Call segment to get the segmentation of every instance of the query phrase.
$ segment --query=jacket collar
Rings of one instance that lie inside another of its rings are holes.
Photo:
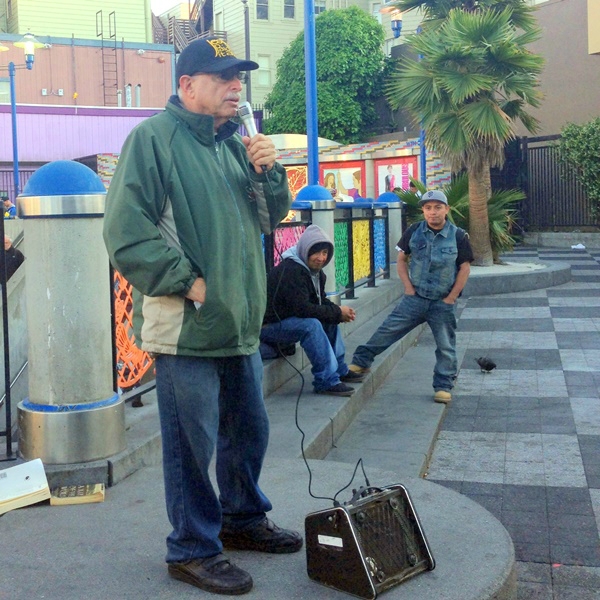
[[[205,145],[211,145],[231,137],[237,130],[240,125],[230,120],[225,123],[220,127],[215,136],[214,129],[214,118],[210,115],[195,113],[189,111],[183,107],[177,95],[172,95],[169,100],[166,106],[166,111],[187,128],[196,137]]]
[[[446,219],[444,226],[441,230],[435,231],[428,226],[425,220],[423,220],[423,231],[430,231],[434,235],[440,234],[444,237],[448,237],[451,227],[450,220]]]

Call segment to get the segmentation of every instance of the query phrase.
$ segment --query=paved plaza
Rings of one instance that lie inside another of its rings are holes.
[[[491,571],[492,544],[483,542],[492,525],[478,522],[478,533],[463,531],[456,544],[442,538],[444,518],[457,527],[458,504],[470,515],[469,526],[477,523],[473,500],[493,514],[511,535],[517,557],[518,600],[600,600],[600,252],[519,248],[506,260],[571,264],[572,282],[533,291],[461,298],[459,305],[458,349],[460,372],[452,403],[446,406],[432,402],[433,339],[428,328],[384,377],[385,354],[374,364],[374,372],[356,391],[362,407],[341,438],[333,435],[340,415],[349,419],[353,400],[302,394],[300,422],[306,429],[330,432],[326,461],[314,463],[316,493],[338,491],[360,457],[373,486],[405,482],[413,497],[439,567],[386,594],[390,597],[414,597],[420,600],[465,599],[450,584],[482,584],[481,571]],[[19,593],[14,597],[80,599],[82,589],[94,584],[97,598],[133,597],[192,598],[198,593],[167,579],[162,558],[166,531],[160,468],[143,466],[154,453],[148,445],[146,458],[129,458],[140,463],[138,472],[107,491],[106,503],[52,510],[42,505],[8,513],[0,519],[7,568],[0,577],[0,599],[7,588]],[[299,382],[296,376],[266,399],[272,428],[265,482],[277,499],[274,518],[301,530],[303,515],[324,503],[307,497],[305,466],[297,459],[300,436],[293,424]],[[307,580],[301,555],[283,561],[241,555],[258,578],[254,598],[348,597]],[[443,490],[444,501],[430,507],[415,478],[425,471],[425,477],[468,498]],[[368,337],[394,304],[379,312],[347,338],[347,354]],[[148,439],[157,432],[155,401],[150,393],[141,411],[149,411]],[[475,359],[488,355],[498,368],[483,374]],[[438,581],[441,595],[419,596],[419,590]],[[63,563],[74,561],[68,577],[51,567],[57,559]],[[460,567],[461,555],[475,552],[480,559]],[[74,555],[73,546],[84,548],[87,534],[94,538],[84,554]],[[286,574],[274,581],[271,574],[285,561]],[[37,541],[32,563],[30,559],[32,534]],[[139,564],[139,573],[131,578],[131,564]],[[359,471],[352,487],[363,484]],[[70,588],[56,591],[68,580]],[[380,289],[394,284],[381,282]],[[136,431],[135,420],[128,434]]]
[[[526,260],[567,261],[571,264],[572,282],[558,287],[503,296],[468,298],[461,312],[458,339],[462,359],[458,390],[442,424],[428,477],[471,497],[495,515],[510,532],[521,569],[520,598],[575,598],[579,599],[600,598],[600,550],[598,528],[600,521],[600,324],[600,252],[519,249],[513,255]],[[497,364],[497,370],[483,374],[474,359],[482,355],[491,357]]]
[[[518,598],[524,600],[584,600],[600,598],[600,549],[598,532],[600,516],[600,252],[520,248],[505,259],[512,261],[568,262],[572,269],[572,282],[556,287],[524,292],[461,299],[457,337],[460,372],[452,403],[447,407],[438,435],[426,478],[463,493],[487,509],[501,521],[513,539],[518,567]],[[366,461],[391,469],[399,451],[415,434],[414,412],[426,419],[423,395],[429,395],[435,345],[428,329],[415,347],[410,349],[330,455],[336,460],[362,458]],[[498,366],[489,373],[482,372],[475,359],[488,355]],[[376,431],[377,440],[370,445],[363,441]]]

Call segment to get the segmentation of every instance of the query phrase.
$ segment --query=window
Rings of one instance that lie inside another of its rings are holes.
[[[256,9],[256,18],[260,20],[268,20],[269,16],[268,9],[268,0],[257,0]]]
[[[317,15],[325,11],[326,9],[326,0],[315,0],[314,3],[314,11],[315,15]]]
[[[381,10],[381,3],[379,2],[374,2],[372,5],[372,15],[379,23],[380,25],[382,22],[382,18],[380,10]]]
[[[295,0],[284,0],[284,18],[294,19],[295,17]]]
[[[6,104],[10,103],[10,86],[9,79],[0,78],[0,104]]]
[[[217,31],[224,31],[223,12],[221,11],[215,14],[214,26],[214,30]]]
[[[271,75],[270,60],[270,56],[266,55],[258,55],[257,61],[259,65],[257,72],[257,78],[252,80],[256,82],[260,86],[271,87]]]

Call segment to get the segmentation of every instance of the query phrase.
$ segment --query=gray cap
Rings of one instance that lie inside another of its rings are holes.
[[[432,201],[436,201],[446,205],[448,205],[447,197],[444,193],[438,190],[431,190],[433,191],[428,191],[424,193],[418,203],[422,207],[426,203]]]

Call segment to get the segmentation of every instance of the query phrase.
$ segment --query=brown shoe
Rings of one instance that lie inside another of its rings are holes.
[[[221,553],[212,557],[196,559],[185,562],[174,562],[168,564],[168,572],[171,577],[212,593],[231,595],[240,595],[248,592],[252,589],[253,583],[251,576],[246,572],[233,564]]]
[[[449,391],[445,390],[437,390],[434,395],[434,401],[438,403],[442,403],[446,404],[450,402],[452,398],[451,394]]]
[[[237,550],[247,550],[271,553],[291,553],[299,551],[302,547],[303,543],[303,539],[298,532],[291,530],[283,529],[274,524],[271,520],[265,517],[263,521],[256,525],[247,529],[237,530],[228,529],[222,530],[219,536],[225,548]]]
[[[362,367],[354,364],[350,364],[348,368],[350,372],[361,374],[366,374],[370,372],[370,368],[366,367]]]

